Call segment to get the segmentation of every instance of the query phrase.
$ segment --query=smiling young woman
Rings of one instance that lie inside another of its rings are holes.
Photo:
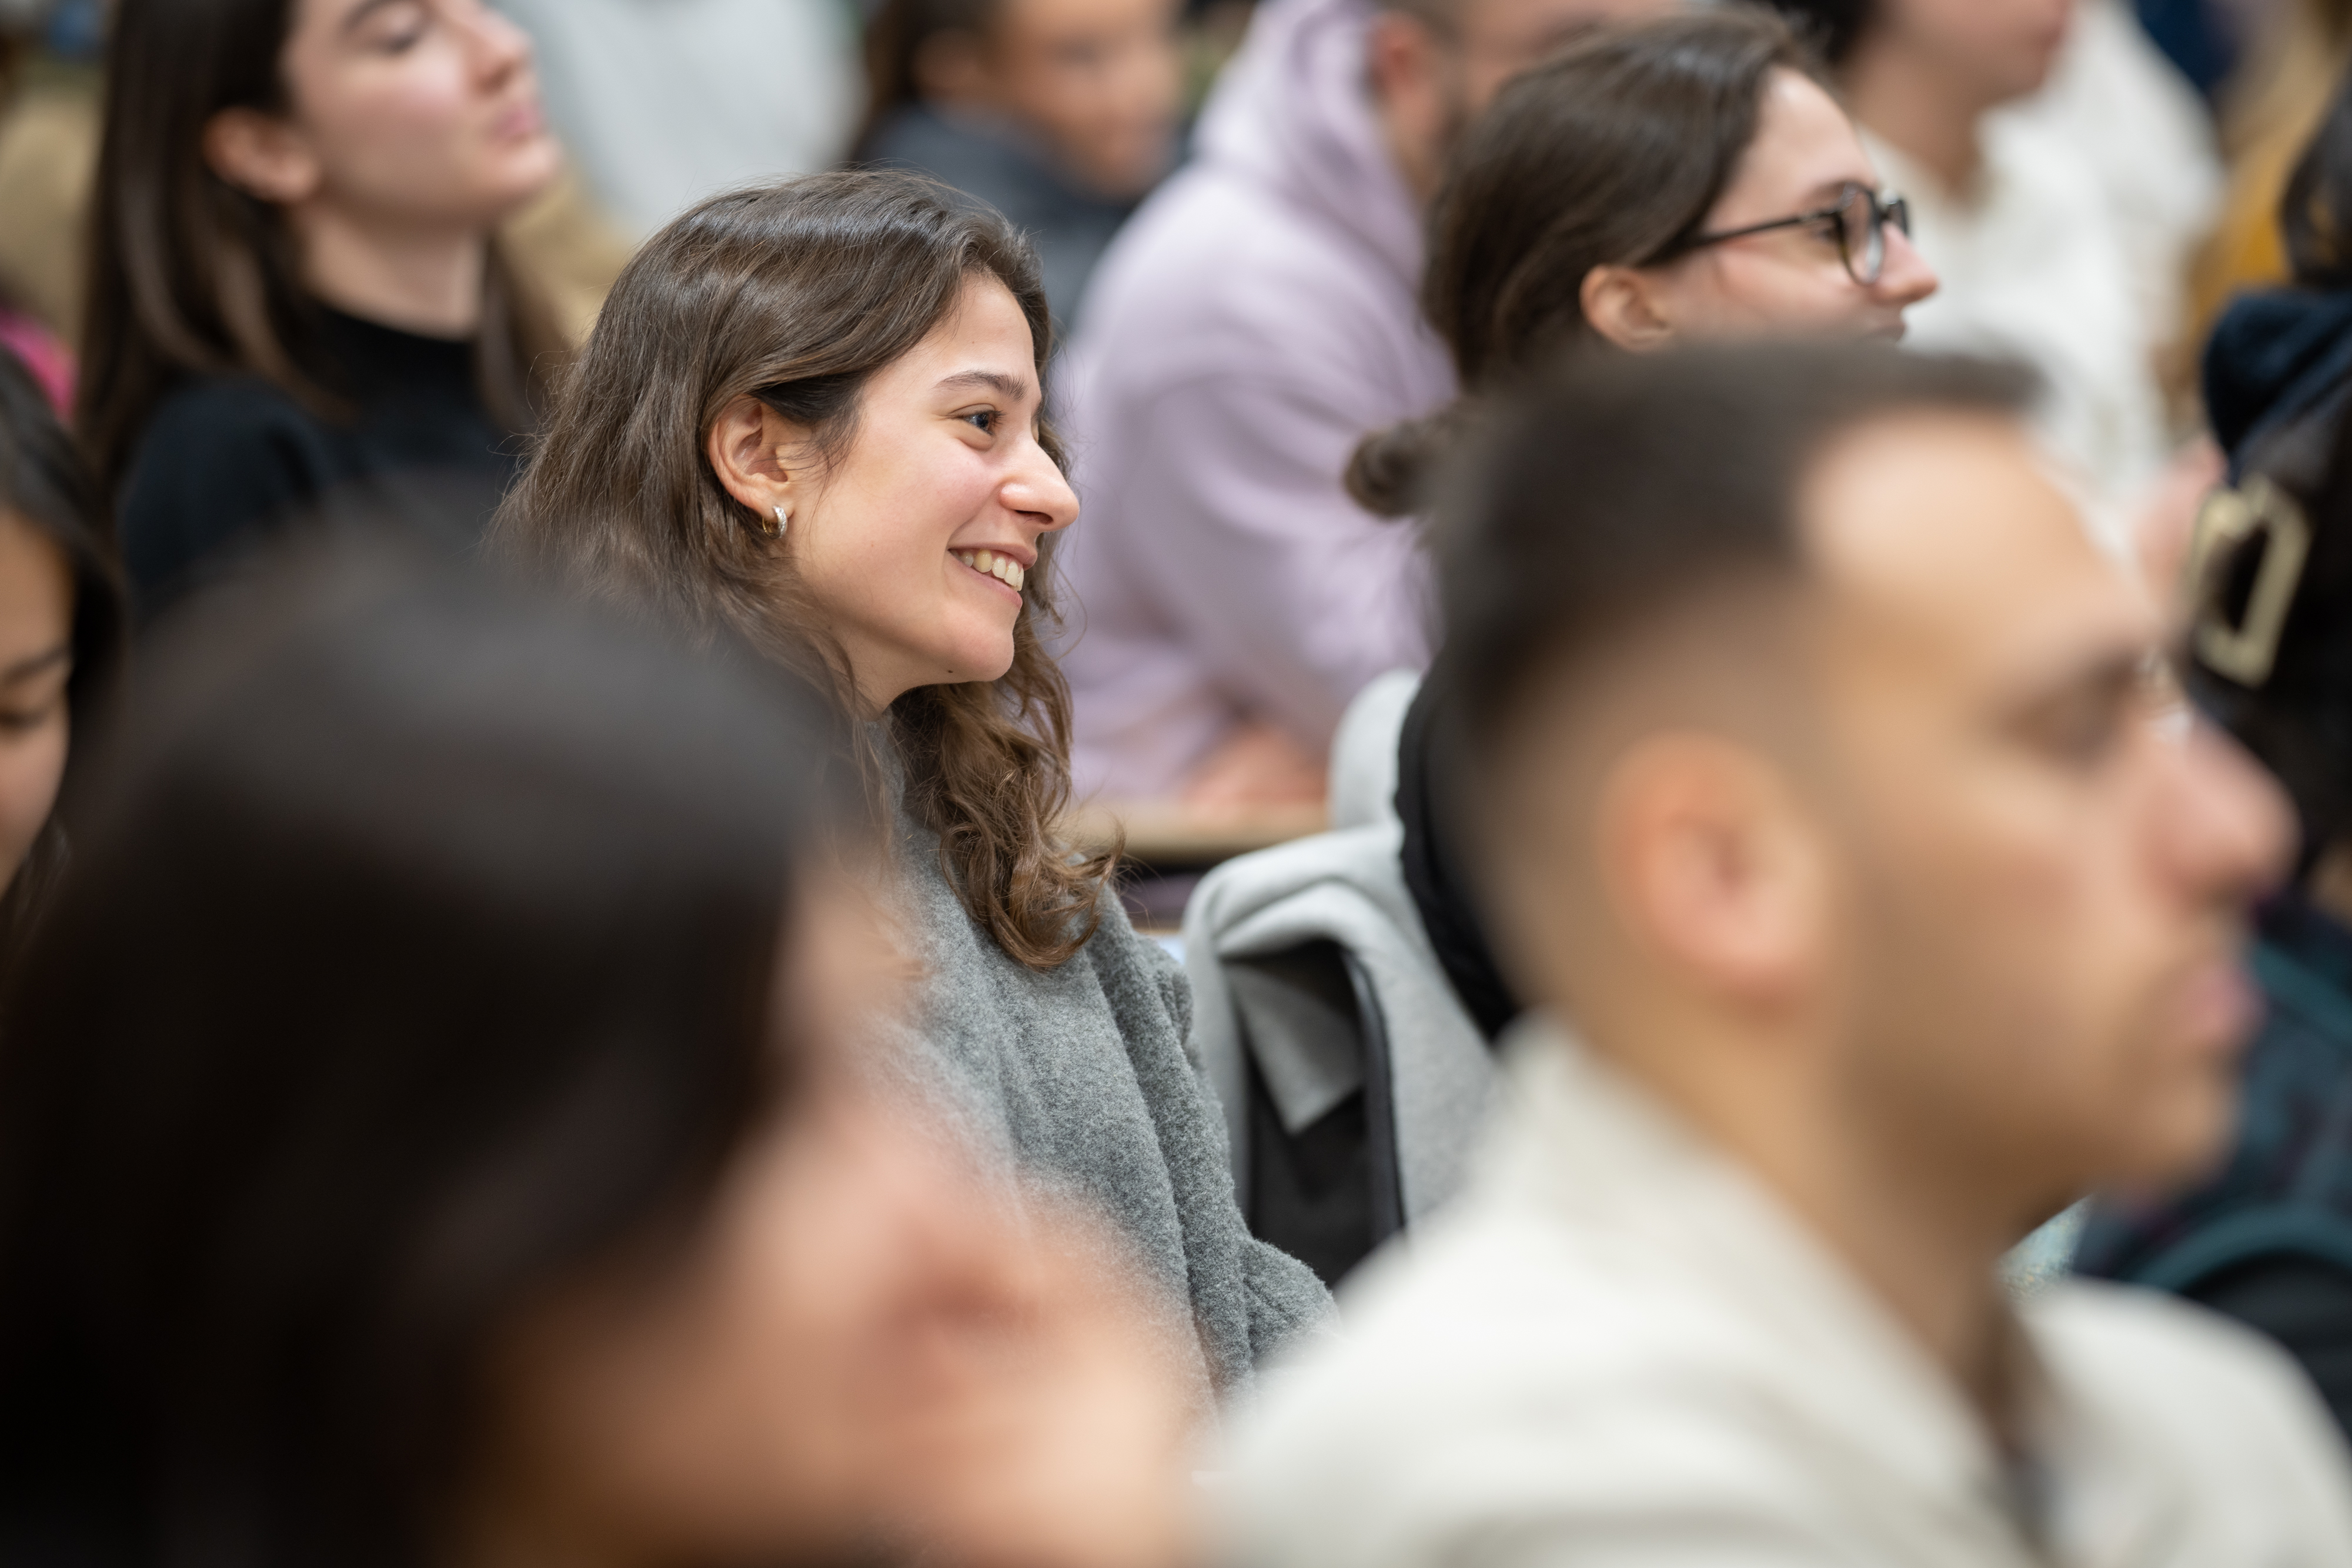
[[[1306,1267],[1249,1238],[1234,1197],[1215,1109],[1186,1051],[1191,999],[1174,962],[1133,932],[1109,887],[1110,858],[1076,856],[1054,831],[1069,792],[1067,690],[1038,632],[1054,619],[1052,550],[1078,509],[1042,412],[1051,329],[1034,251],[1003,220],[908,174],[825,174],[714,198],[651,238],[618,282],[517,487],[493,524],[493,544],[590,591],[750,643],[831,690],[860,727],[922,964],[921,1054],[982,1140],[1105,1207],[1119,1223],[1171,1321],[1197,1333],[1202,1381],[1229,1388],[1328,1299]]]
[[[144,613],[201,584],[258,532],[295,522],[361,490],[373,516],[403,517],[470,544],[513,473],[510,438],[531,424],[539,379],[562,346],[551,320],[500,260],[492,230],[556,176],[561,152],[542,125],[528,39],[479,0],[123,0],[113,21],[79,424],[105,486],[120,504],[122,553]]]

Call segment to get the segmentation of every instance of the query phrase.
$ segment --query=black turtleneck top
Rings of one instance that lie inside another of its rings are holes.
[[[472,341],[428,338],[322,309],[319,326],[320,361],[333,371],[325,384],[341,402],[341,417],[321,416],[268,381],[251,375],[190,377],[165,395],[137,444],[121,501],[120,531],[123,558],[142,620],[218,573],[252,547],[293,528],[340,525],[398,529],[456,549],[474,543],[516,472],[520,443],[490,416],[477,388]]]

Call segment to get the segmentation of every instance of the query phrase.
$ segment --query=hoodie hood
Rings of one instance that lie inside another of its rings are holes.
[[[1242,50],[1223,74],[1202,116],[1195,142],[1198,159],[1276,192],[1282,201],[1350,235],[1417,291],[1424,246],[1420,209],[1394,163],[1370,91],[1365,39],[1375,11],[1368,0],[1267,0],[1257,11]]]
[[[2352,377],[2352,293],[2288,288],[2249,294],[2232,303],[2217,325],[2202,361],[2202,388],[2210,423],[2237,476],[2263,437],[2338,401]]]

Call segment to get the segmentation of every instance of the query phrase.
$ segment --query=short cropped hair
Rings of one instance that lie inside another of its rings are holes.
[[[1454,731],[1444,750],[1475,764],[1493,757],[1534,685],[1705,592],[1747,579],[1797,578],[1805,570],[1796,501],[1809,470],[1824,446],[1857,424],[1909,412],[2015,415],[2025,409],[2036,385],[2029,371],[2002,362],[1904,354],[1881,345],[1754,344],[1693,348],[1649,356],[1572,356],[1549,377],[1498,402],[1447,475],[1431,529],[1448,641],[1430,677]]]

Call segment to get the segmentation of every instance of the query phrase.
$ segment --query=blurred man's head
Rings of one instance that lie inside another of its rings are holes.
[[[1382,0],[1367,44],[1368,72],[1395,159],[1408,184],[1424,198],[1435,192],[1445,153],[1472,120],[1484,110],[1507,82],[1594,25],[1653,18],[1681,8],[1684,0]]]
[[[2285,822],[2274,790],[2214,731],[2185,728],[2152,675],[2163,628],[2042,474],[2016,413],[2023,389],[2008,371],[1855,349],[1748,348],[1584,363],[1502,413],[1445,512],[1439,544],[1451,642],[1438,674],[1465,733],[1453,800],[1479,854],[1499,945],[1524,993],[1569,1013],[1593,1042],[1740,1153],[1812,1158],[1809,1141],[1850,1145],[1848,1161],[1912,1171],[1998,1222],[2023,1227],[2091,1184],[2177,1176],[2214,1155],[2229,1129],[2233,1056],[2252,1019],[2236,960],[2243,905],[2277,872]]]

